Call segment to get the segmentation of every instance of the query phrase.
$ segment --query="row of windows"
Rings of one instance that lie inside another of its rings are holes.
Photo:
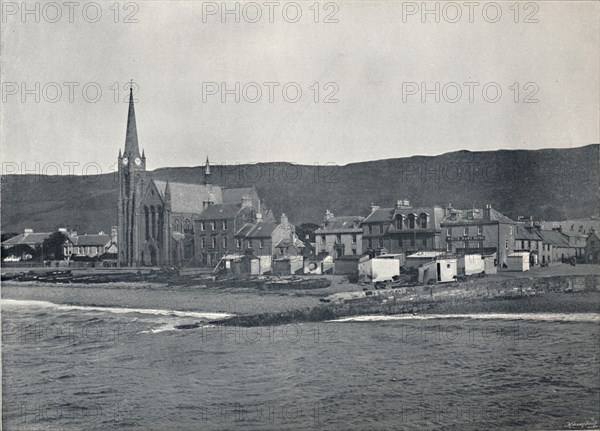
[[[192,224],[190,220],[186,219],[182,222],[178,219],[174,219],[173,224],[173,230],[177,232],[182,232],[182,228],[183,230],[184,231],[191,231],[192,229]]]
[[[69,254],[73,253],[78,254],[90,254],[95,252],[99,254],[103,252],[104,251],[104,247],[100,246],[96,247],[92,246],[76,246],[74,247],[65,247],[65,254]]]
[[[396,244],[398,248],[399,247],[407,246],[409,245],[413,247],[418,243],[424,247],[427,247],[427,238],[423,238],[418,241],[414,238],[410,238],[409,240],[405,241],[401,238],[399,238],[393,242],[392,245]],[[380,248],[384,247],[384,238],[379,238],[375,243],[373,239],[368,239],[368,247],[373,249],[373,243],[377,244]]]
[[[356,234],[352,234],[352,236],[351,240],[353,244],[356,244],[357,240],[357,236]],[[337,234],[336,237],[336,242],[341,243],[342,240],[341,235],[342,234]],[[326,235],[321,235],[321,241],[324,243],[326,243]]]
[[[206,248],[207,243],[210,244],[210,248],[218,248],[219,240],[217,236],[213,236],[207,241],[206,237],[200,239],[200,246],[203,250]],[[259,240],[253,243],[250,239],[245,241],[247,248],[252,248],[256,244],[261,250],[264,246],[264,240]],[[221,239],[220,244],[223,249],[226,249],[228,246],[228,238],[224,236]],[[235,245],[236,249],[241,249],[243,240],[235,238]]]
[[[209,228],[210,226],[210,230],[213,231],[217,230],[217,224],[223,230],[227,230],[227,228],[228,224],[226,220],[224,220],[217,223],[216,221],[204,222],[205,221],[200,222],[199,227],[200,225],[200,231],[205,231],[208,225]]]
[[[477,229],[477,234],[482,236],[483,232],[483,226],[478,224]],[[447,237],[451,237],[453,232],[453,227],[452,229],[451,227],[446,229],[446,235]],[[466,237],[469,233],[469,229],[468,227],[464,227],[463,229],[462,227],[462,235]]]

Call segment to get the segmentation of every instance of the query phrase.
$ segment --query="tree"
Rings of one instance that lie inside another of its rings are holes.
[[[49,237],[44,240],[42,244],[43,254],[43,259],[56,260],[60,260],[64,259],[63,248],[63,244],[68,237],[61,232],[53,232]]]
[[[14,256],[20,258],[29,254],[33,257],[37,254],[34,249],[28,245],[22,244],[18,244],[14,246],[6,249],[2,248],[2,259],[7,257]]]
[[[296,228],[296,233],[298,237],[301,241],[306,242],[306,236],[309,235],[309,242],[315,242],[315,237],[314,233],[319,227],[319,225],[312,223],[304,223]]]

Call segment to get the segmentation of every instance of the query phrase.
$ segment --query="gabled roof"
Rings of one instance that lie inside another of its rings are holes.
[[[172,213],[190,213],[201,214],[204,210],[204,202],[209,201],[219,204],[223,203],[221,188],[217,186],[196,184],[180,183],[169,182],[171,205],[171,209]],[[165,190],[167,182],[158,180],[153,180],[163,200],[165,199]]]
[[[516,225],[515,240],[526,240],[539,241],[543,239],[538,235],[538,229],[524,226],[522,225]]]
[[[272,234],[278,227],[280,223],[274,222],[264,222],[262,221],[254,224],[253,230],[252,228],[246,235],[247,238],[271,238]]]
[[[342,216],[338,217],[332,217],[322,223],[322,225],[314,232],[318,234],[325,233],[357,232],[362,232],[362,227],[361,229],[360,224],[364,218],[359,216]]]
[[[588,241],[595,238],[596,240],[600,241],[600,237],[596,231],[594,231],[588,236],[587,241]]]
[[[484,217],[484,209],[463,210],[453,209],[451,215],[444,218],[442,224],[446,225],[459,224],[457,225],[474,224],[479,224],[485,222],[516,223],[515,221],[507,217],[498,211],[490,207],[490,219],[487,221]],[[473,218],[469,217],[469,212],[473,212]]]
[[[393,215],[396,208],[379,208],[373,212],[363,220],[363,223],[375,223],[380,222],[391,221]]]
[[[241,227],[236,234],[236,236],[239,236],[244,237],[254,228],[254,224],[250,223],[247,223]]]
[[[69,239],[74,245],[79,246],[104,246],[108,244],[111,240],[111,236],[107,234],[93,234],[89,235],[85,233],[84,235],[80,235],[72,237],[69,237]]]
[[[241,210],[241,204],[227,203],[229,204],[219,204],[211,205],[204,210],[196,219],[199,220],[222,220],[235,218],[235,217]]]
[[[569,247],[570,245],[567,238],[563,234],[558,231],[554,230],[539,230],[538,233],[542,239],[544,243],[547,243],[559,247]]]
[[[21,234],[6,240],[0,244],[3,246],[28,245],[35,245],[40,244],[46,239],[52,235],[52,231],[47,233],[27,233]]]

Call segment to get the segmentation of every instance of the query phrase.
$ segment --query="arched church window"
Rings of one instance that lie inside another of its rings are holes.
[[[145,239],[148,240],[149,240],[150,236],[149,229],[150,228],[149,223],[150,223],[149,218],[149,210],[147,206],[144,206],[145,226]]]

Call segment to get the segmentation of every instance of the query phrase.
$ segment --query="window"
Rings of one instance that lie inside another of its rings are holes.
[[[482,235],[483,233],[483,227],[482,225],[478,225],[478,231],[477,229],[478,235]]]
[[[529,239],[528,244],[528,249],[531,249],[531,242]]]
[[[446,251],[449,252],[451,251],[451,247],[450,243],[447,243],[446,246]]]
[[[336,237],[336,239],[337,243],[341,243],[341,234],[337,234]]]
[[[425,247],[427,246],[427,238],[423,238],[422,241],[422,246]]]
[[[370,225],[368,227],[369,234],[373,234],[373,227],[374,226]]]
[[[185,225],[184,229],[186,230],[184,231],[188,231],[191,230],[191,223],[189,219],[185,219],[184,225]]]
[[[224,249],[227,248],[227,237],[223,236],[222,239],[222,246]]]
[[[400,249],[403,245],[403,243],[402,238],[398,238],[397,240],[397,244]]]
[[[422,229],[426,229],[427,227],[427,218],[428,218],[427,214],[423,213],[420,216],[420,226]]]
[[[241,248],[241,241],[240,239],[236,239],[236,248],[239,249]]]
[[[479,241],[479,242],[478,244],[480,249],[483,249],[484,248],[484,244],[483,241]]]
[[[380,238],[379,241],[379,247],[382,248],[383,248],[384,244],[383,238]]]
[[[352,243],[355,244],[356,244],[357,240],[357,236],[356,234],[352,234]]]
[[[211,226],[211,230],[214,231],[216,230],[216,223],[213,221],[210,222]]]
[[[384,233],[384,226],[382,223],[379,227],[379,233],[382,234]]]
[[[357,250],[356,249],[352,249],[352,253],[353,255],[357,255]]]
[[[373,244],[372,243],[372,239],[368,239],[368,248],[372,248]]]
[[[200,231],[205,231],[205,222],[200,222]]]
[[[321,240],[325,245],[326,241],[326,236],[324,235],[321,236]]]
[[[453,228],[447,228],[446,231],[446,237],[451,237],[452,229]]]
[[[212,248],[217,248],[217,238],[212,236],[211,241]]]
[[[205,248],[205,238],[201,238],[200,241],[200,248],[203,249]]]
[[[415,240],[413,237],[410,242],[410,245],[414,247],[415,245]]]
[[[224,220],[222,223],[222,228],[223,230],[227,230],[227,221]]]
[[[408,219],[409,223],[409,227],[410,229],[414,229],[415,227],[415,215],[413,214],[409,214]]]
[[[397,215],[396,218],[396,228],[398,229],[402,229],[402,225],[403,221],[402,219],[402,215]]]
[[[505,249],[507,249],[508,251],[509,247],[509,242],[510,241],[506,240],[505,245]]]
[[[259,242],[259,247],[261,250],[264,246],[264,240],[261,239]]]
[[[468,236],[468,227],[464,227],[466,228],[463,228],[463,236]]]

